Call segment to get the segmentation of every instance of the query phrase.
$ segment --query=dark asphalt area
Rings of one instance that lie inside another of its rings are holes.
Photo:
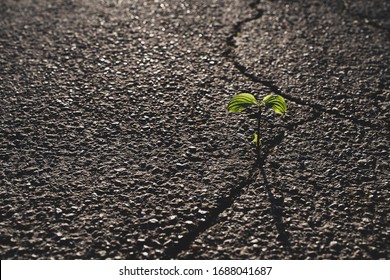
[[[165,0],[0,0],[0,259],[389,259],[390,123],[390,2],[377,0],[291,1],[212,0],[208,1]],[[240,92],[250,92],[260,99],[267,94],[280,94],[287,100],[288,113],[283,119],[270,112],[263,116],[262,164],[255,164],[255,146],[250,142],[256,126],[253,109],[237,114],[228,113],[226,107],[231,97]]]

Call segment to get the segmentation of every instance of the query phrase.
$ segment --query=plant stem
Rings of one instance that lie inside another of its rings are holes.
[[[260,140],[261,134],[260,130],[261,112],[261,106],[259,106],[257,118],[257,135],[256,148],[257,162],[260,163]]]

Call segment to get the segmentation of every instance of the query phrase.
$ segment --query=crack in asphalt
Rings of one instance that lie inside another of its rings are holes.
[[[268,181],[264,167],[264,165],[272,149],[281,143],[284,138],[284,132],[263,144],[262,153],[253,166],[247,179],[237,186],[231,189],[228,196],[218,200],[217,207],[210,211],[208,217],[205,221],[198,224],[195,228],[191,230],[177,243],[168,248],[165,252],[164,258],[169,259],[176,259],[180,253],[189,249],[196,238],[213,226],[217,224],[220,214],[231,207],[238,197],[252,184],[256,182],[259,177],[262,177],[265,188],[267,192],[268,200],[271,206],[270,210],[274,220],[274,224],[278,233],[277,239],[285,248],[292,255],[288,232],[283,221],[283,200],[276,198]],[[226,49],[223,53],[224,57],[233,64],[236,69],[244,76],[253,82],[261,84],[269,89],[275,94],[283,96],[286,99],[297,104],[311,108],[315,111],[310,117],[298,122],[293,122],[282,126],[289,130],[294,130],[297,126],[314,121],[320,117],[322,112],[339,118],[348,120],[355,124],[373,129],[389,129],[380,124],[357,118],[353,116],[344,115],[337,110],[327,108],[323,105],[302,99],[282,92],[280,88],[276,85],[275,81],[265,80],[250,72],[247,67],[239,62],[235,54],[236,45],[235,39],[241,31],[244,24],[258,19],[262,17],[265,11],[257,6],[262,0],[255,0],[248,5],[255,12],[251,16],[239,21],[233,25],[231,34],[226,38]]]

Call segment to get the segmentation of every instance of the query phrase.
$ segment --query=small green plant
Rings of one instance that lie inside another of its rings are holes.
[[[228,105],[228,112],[241,112],[247,108],[253,106],[258,106],[257,119],[257,127],[256,132],[254,135],[253,141],[256,145],[256,149],[257,159],[259,162],[260,158],[261,137],[260,124],[261,124],[262,108],[264,107],[272,109],[275,112],[283,116],[286,112],[287,108],[286,103],[283,97],[279,95],[272,94],[265,96],[261,102],[258,102],[255,97],[251,94],[247,93],[242,93],[233,97],[230,101]]]

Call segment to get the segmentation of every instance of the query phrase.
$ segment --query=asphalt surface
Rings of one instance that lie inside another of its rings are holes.
[[[386,1],[220,1],[52,0],[0,0],[0,259],[389,259],[389,213],[390,43],[390,3]],[[271,112],[264,113],[262,161],[257,165],[251,140],[256,124],[253,111],[248,110],[241,114],[228,114],[226,107],[231,97],[239,92],[250,92],[260,99],[270,93],[283,95],[288,105],[287,115],[282,119]]]

